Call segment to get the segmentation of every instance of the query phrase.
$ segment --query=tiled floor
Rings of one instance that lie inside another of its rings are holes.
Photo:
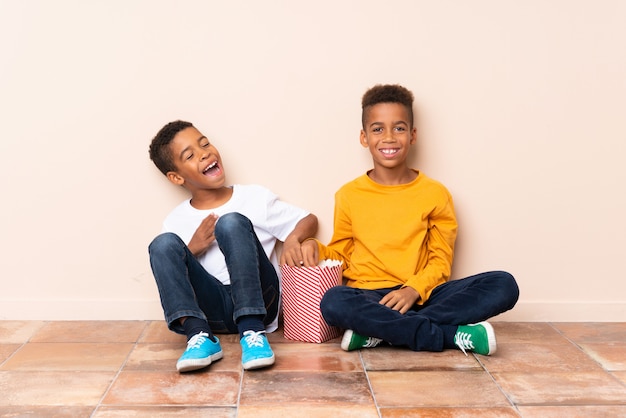
[[[498,352],[492,357],[465,356],[461,351],[449,350],[441,353],[413,352],[406,349],[382,347],[347,353],[340,349],[338,339],[324,344],[301,343],[285,340],[280,330],[269,337],[278,360],[272,368],[243,372],[240,365],[240,350],[236,335],[221,336],[225,357],[202,371],[181,375],[175,371],[175,361],[185,347],[184,337],[170,333],[162,321],[97,322],[0,321],[0,417],[9,417],[256,417],[549,417],[626,417],[626,323],[494,323],[498,340]]]

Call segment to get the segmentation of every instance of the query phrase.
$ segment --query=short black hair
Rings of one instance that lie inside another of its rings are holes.
[[[178,120],[169,123],[162,127],[152,140],[149,149],[149,157],[163,174],[176,170],[170,150],[169,146],[177,133],[194,125],[190,122]]]
[[[366,115],[368,110],[373,106],[380,103],[398,103],[405,106],[407,110],[411,126],[412,128],[414,123],[413,106],[414,97],[412,92],[403,86],[396,84],[378,84],[366,91],[362,98],[362,125],[365,130]]]

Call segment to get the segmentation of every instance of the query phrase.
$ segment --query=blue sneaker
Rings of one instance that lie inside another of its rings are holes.
[[[242,349],[242,359],[243,369],[246,370],[255,369],[269,366],[275,363],[275,357],[273,352],[265,335],[265,331],[261,331],[257,332],[249,330],[244,332],[240,342]]]
[[[189,339],[186,350],[178,360],[176,366],[177,370],[182,373],[203,368],[220,359],[223,357],[223,352],[218,338],[215,336],[216,342],[211,341],[206,332],[200,332]]]

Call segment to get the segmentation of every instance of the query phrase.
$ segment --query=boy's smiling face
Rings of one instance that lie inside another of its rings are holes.
[[[364,147],[368,147],[373,158],[374,170],[384,169],[401,170],[406,169],[406,161],[410,148],[416,141],[416,128],[411,126],[407,109],[401,103],[379,103],[367,109],[365,124],[360,136],[360,142]]]
[[[203,134],[198,131],[195,127],[188,127],[177,133],[172,141],[169,145],[172,158],[177,171],[167,172],[167,177],[172,183],[183,186],[192,192],[199,190],[216,189],[223,187],[225,183],[225,174],[220,155],[218,151]]]

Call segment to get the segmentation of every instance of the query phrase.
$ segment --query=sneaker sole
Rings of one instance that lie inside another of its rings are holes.
[[[251,360],[247,362],[242,364],[244,370],[249,370],[261,368],[270,366],[274,364],[275,362],[275,356],[273,355],[270,357],[262,358]]]
[[[490,355],[494,354],[497,350],[497,344],[495,334],[495,332],[492,326],[489,322],[483,322],[479,324],[485,328],[485,331],[486,329],[489,345],[489,351],[486,355]]]
[[[209,366],[212,362],[217,361],[223,358],[223,351],[220,351],[208,357],[199,359],[192,359],[182,360],[176,363],[176,367],[178,371],[182,373],[197,370]]]
[[[341,343],[341,348],[345,351],[352,351],[350,348],[350,343],[352,338],[353,332],[353,331],[349,329],[344,332],[344,334]]]

